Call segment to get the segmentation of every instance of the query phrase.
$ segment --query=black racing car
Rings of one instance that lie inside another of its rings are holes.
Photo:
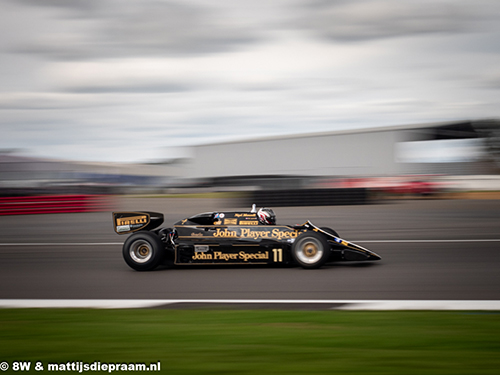
[[[277,225],[275,213],[270,209],[262,208],[257,211],[254,206],[251,211],[225,212],[207,212],[186,218],[174,224],[173,228],[159,228],[164,219],[163,214],[154,212],[113,212],[114,230],[119,234],[131,234],[126,240],[123,246],[123,256],[127,264],[132,268],[139,271],[152,270],[164,261],[170,259],[176,265],[265,264],[296,264],[309,269],[318,268],[330,261],[373,261],[381,259],[379,255],[358,245],[344,240],[331,228],[318,228],[309,221],[301,225]]]

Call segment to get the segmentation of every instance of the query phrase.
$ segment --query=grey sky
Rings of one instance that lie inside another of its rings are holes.
[[[174,156],[172,147],[238,138],[453,120],[500,117],[500,3],[496,0],[353,0],[314,1],[298,0],[214,0],[166,0],[0,0],[0,148],[19,148],[31,155],[55,158],[97,161],[144,161]]]

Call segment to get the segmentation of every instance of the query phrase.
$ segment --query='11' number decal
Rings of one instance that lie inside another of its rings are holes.
[[[281,262],[283,261],[282,256],[282,249],[281,248],[277,249],[272,249],[274,258],[273,261],[276,262]]]

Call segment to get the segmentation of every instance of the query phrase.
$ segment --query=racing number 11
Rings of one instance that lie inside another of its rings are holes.
[[[282,249],[280,248],[278,249],[272,249],[274,258],[273,261],[276,262],[282,262]]]

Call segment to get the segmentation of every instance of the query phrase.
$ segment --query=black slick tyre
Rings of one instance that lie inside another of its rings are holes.
[[[330,248],[324,235],[316,232],[306,232],[298,236],[292,246],[292,255],[297,264],[306,269],[314,269],[323,266],[330,256]]]
[[[153,233],[144,231],[135,233],[128,237],[123,246],[122,254],[126,263],[135,270],[140,271],[147,271],[152,270],[158,266],[161,263],[163,255],[163,245],[159,237]]]

